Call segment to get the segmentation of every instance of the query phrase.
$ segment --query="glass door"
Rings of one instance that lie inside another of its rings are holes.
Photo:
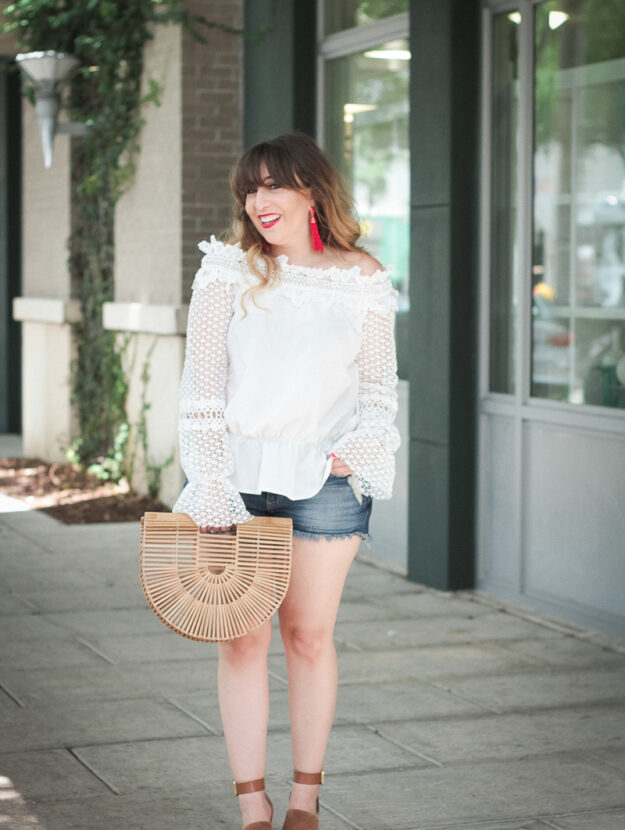
[[[620,0],[551,0],[536,6],[534,24],[534,121],[532,247],[532,313],[531,396],[536,398],[625,409],[625,4]]]
[[[409,90],[411,58],[409,39],[409,0],[326,0],[318,3],[318,138],[331,160],[340,171],[351,194],[361,229],[360,244],[390,269],[392,283],[399,293],[396,333],[408,326],[409,295],[410,197]],[[371,557],[405,573],[407,569],[408,525],[409,382],[399,374],[397,424],[403,443],[396,457],[396,475],[392,500],[376,502],[371,525],[374,542]]]
[[[605,631],[625,633],[622,587],[625,583],[625,541],[621,493],[625,492],[625,2],[621,0],[484,0],[482,245],[478,493],[478,588]]]

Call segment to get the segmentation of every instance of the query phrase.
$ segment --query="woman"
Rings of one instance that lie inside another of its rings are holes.
[[[189,514],[204,532],[222,532],[257,515],[287,516],[293,519],[293,558],[290,585],[278,614],[288,673],[294,780],[283,830],[317,830],[322,765],[333,718],[337,692],[337,660],[332,635],[345,578],[362,539],[369,540],[368,528],[373,498],[390,499],[399,434],[393,422],[397,410],[394,323],[397,293],[379,262],[358,247],[359,226],[350,213],[351,203],[334,169],[311,138],[292,133],[255,146],[243,156],[233,173],[231,185],[235,201],[234,233],[226,245],[214,238],[199,245],[205,255],[194,283],[188,323],[186,354],[180,392],[180,459],[188,481],[173,510]],[[219,645],[218,687],[223,728],[245,830],[271,830],[273,806],[263,791],[269,699],[267,658],[272,629],[271,619],[250,634]]]

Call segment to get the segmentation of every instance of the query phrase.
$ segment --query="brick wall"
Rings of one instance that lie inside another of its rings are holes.
[[[183,34],[182,105],[182,251],[183,297],[188,300],[191,284],[201,258],[196,244],[213,233],[220,234],[230,225],[232,201],[228,184],[230,171],[242,150],[242,111],[243,43],[242,36],[221,31],[200,28],[207,43],[199,43],[186,30]],[[241,29],[243,24],[243,0],[186,0],[184,7],[208,20]]]

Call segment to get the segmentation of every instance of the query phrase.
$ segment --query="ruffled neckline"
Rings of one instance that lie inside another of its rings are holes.
[[[333,282],[346,282],[366,285],[386,283],[391,276],[393,265],[382,269],[377,269],[374,273],[365,275],[359,265],[355,265],[349,268],[341,268],[337,266],[332,266],[325,268],[312,266],[300,265],[291,262],[286,254],[282,254],[276,257],[283,273],[303,274],[307,273],[318,278],[322,276]],[[219,240],[212,234],[209,242],[203,241],[198,244],[198,248],[204,253],[208,253],[212,250],[226,255],[228,259],[240,261],[246,256],[240,242],[229,244]]]

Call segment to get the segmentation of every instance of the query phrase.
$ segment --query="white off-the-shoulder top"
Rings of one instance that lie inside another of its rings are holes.
[[[240,303],[244,291],[260,282],[247,266],[241,245],[227,245],[213,238],[198,245],[204,256],[194,281],[188,321],[186,350],[179,397],[179,435],[181,463],[188,481],[172,510],[186,513],[200,526],[227,526],[252,519],[239,493],[274,492],[296,500],[311,497],[319,491],[330,474],[333,452],[355,472],[349,478],[358,499],[361,493],[379,499],[390,499],[395,472],[394,454],[401,442],[394,422],[397,410],[397,369],[394,329],[397,295],[386,270],[365,276],[357,265],[349,269],[304,267],[291,264],[285,256],[278,257],[280,273],[276,280],[256,294],[256,306],[248,293],[245,299],[246,317]]]

